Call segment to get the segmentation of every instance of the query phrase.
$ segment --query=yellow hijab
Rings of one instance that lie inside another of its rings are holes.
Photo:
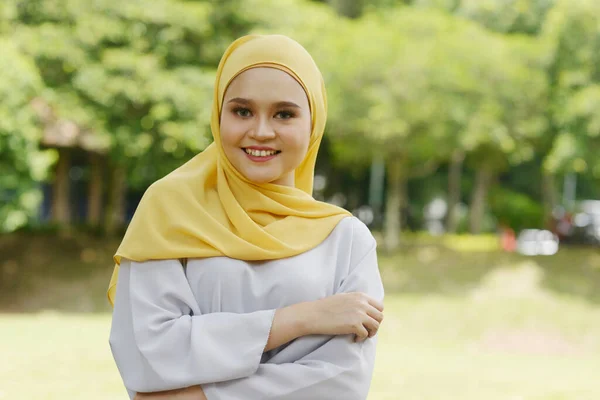
[[[249,35],[235,40],[225,52],[217,69],[211,120],[211,128],[214,141],[207,149],[148,188],[139,204],[134,216],[114,257],[115,266],[108,290],[108,298],[113,307],[121,257],[137,261],[161,259],[198,258],[221,256],[250,261],[277,259],[293,256],[314,248],[328,236],[340,220],[350,214],[345,209],[314,200],[312,195],[315,161],[326,123],[327,103],[323,78],[309,53],[295,41],[282,35]],[[225,91],[231,81],[244,70],[259,66],[277,68],[288,73],[302,85],[308,97],[312,120],[311,139],[306,157],[295,172],[295,188],[273,184],[257,184],[248,180],[233,167],[225,155],[220,142],[220,113]]]

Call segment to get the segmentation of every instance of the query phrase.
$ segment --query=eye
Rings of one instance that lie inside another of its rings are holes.
[[[279,112],[275,114],[275,117],[279,119],[287,119],[294,118],[296,114],[290,111],[285,110],[283,111],[279,111]]]
[[[244,118],[250,117],[252,114],[250,110],[246,108],[238,107],[233,109],[233,112],[237,115]]]

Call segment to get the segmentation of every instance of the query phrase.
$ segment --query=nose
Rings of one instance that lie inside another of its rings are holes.
[[[270,117],[262,117],[257,118],[256,122],[252,128],[249,132],[249,136],[254,139],[261,141],[269,140],[275,138],[276,134],[271,123]]]

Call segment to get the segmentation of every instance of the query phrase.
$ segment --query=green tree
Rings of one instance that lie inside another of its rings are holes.
[[[600,105],[600,5],[597,1],[580,0],[573,2],[559,1],[551,13],[544,28],[542,39],[551,49],[550,66],[553,78],[553,91],[552,104],[550,109],[556,125],[557,135],[544,162],[544,167],[552,173],[561,172],[589,173],[596,178],[600,178],[600,162],[598,156],[600,149],[600,116],[598,112]]]
[[[505,0],[501,1],[491,0],[459,0],[453,10],[454,14],[476,21],[491,30],[507,34],[519,33],[517,34],[537,35],[539,32],[549,11],[557,0]],[[419,0],[420,3],[429,3],[433,0]]]
[[[506,38],[499,42],[495,52],[489,59],[490,64],[485,78],[481,79],[481,84],[484,90],[479,109],[470,118],[467,128],[463,134],[463,139],[470,147],[468,158],[475,172],[475,186],[472,194],[469,227],[473,234],[481,231],[488,189],[500,172],[505,171],[508,167],[533,159],[535,152],[535,143],[545,131],[547,122],[544,114],[547,104],[547,89],[544,72],[537,63],[539,55],[536,42],[526,37]]]
[[[42,81],[31,59],[20,51],[5,35],[0,35],[0,64],[2,71],[0,78],[0,145],[0,232],[12,231],[24,225],[31,217],[36,215],[42,199],[38,184],[45,179],[48,166],[54,161],[52,152],[40,150],[38,146],[42,132],[30,104],[33,98],[43,87]]]
[[[472,38],[481,38],[481,48],[489,48],[491,42],[482,29],[439,12],[401,8],[384,14],[378,13],[365,17],[357,28],[345,35],[346,44],[338,48],[334,61],[339,65],[331,81],[332,85],[331,130],[337,140],[338,153],[354,164],[363,159],[365,164],[374,156],[385,160],[388,179],[385,220],[386,245],[390,248],[397,246],[401,219],[399,213],[408,206],[407,180],[432,173],[439,163],[451,157],[453,147],[458,145],[456,134],[465,128],[470,119],[470,111],[476,107],[483,93],[477,79],[485,70],[478,57],[473,55]]]
[[[70,120],[99,137],[104,137],[109,144],[108,156],[102,162],[108,170],[109,182],[105,222],[108,231],[114,230],[123,220],[123,199],[127,186],[141,191],[151,182],[161,177],[207,146],[210,137],[208,127],[212,98],[214,71],[225,45],[250,27],[250,22],[241,15],[236,7],[241,2],[230,0],[225,2],[160,0],[149,3],[137,0],[124,3],[116,0],[104,0],[88,3],[75,0],[9,0],[13,5],[15,26],[11,37],[23,51],[34,59],[47,89],[41,95],[59,117]],[[100,197],[103,191],[95,191]]]

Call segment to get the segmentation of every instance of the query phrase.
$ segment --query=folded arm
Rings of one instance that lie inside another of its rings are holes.
[[[265,364],[261,364],[255,373],[245,378],[203,385],[207,400],[261,399],[294,400],[329,400],[333,398],[349,400],[365,400],[368,394],[374,366],[377,336],[358,343],[354,341],[353,335],[342,335],[338,336],[308,336],[297,339]],[[338,289],[338,293],[360,291],[382,301],[384,293],[377,265],[375,249],[374,247],[351,272]],[[305,352],[304,356],[297,358],[300,352]],[[313,350],[306,354],[306,349]]]
[[[115,360],[131,397],[137,392],[158,392],[189,387],[176,394],[193,396],[180,398],[201,400],[205,395],[208,400],[249,399],[272,399],[289,400],[310,398],[314,400],[336,398],[363,400],[367,397],[374,363],[376,337],[357,344],[351,335],[327,336],[312,335],[304,336],[301,311],[297,308],[260,311],[248,314],[216,313],[201,315],[181,264],[176,260],[146,262],[143,266],[123,260],[121,268],[110,341]],[[378,269],[374,240],[363,225],[362,250],[356,252],[335,293],[362,292],[382,302],[384,294]],[[299,337],[264,364],[260,363],[263,352]]]
[[[222,313],[201,314],[188,282],[182,265],[176,260],[150,261],[141,264],[122,260],[109,343],[116,363],[125,385],[131,396],[136,392],[151,392],[177,389],[205,383],[217,382],[240,378],[253,374],[258,367],[268,339],[275,310],[267,310],[244,314]]]

